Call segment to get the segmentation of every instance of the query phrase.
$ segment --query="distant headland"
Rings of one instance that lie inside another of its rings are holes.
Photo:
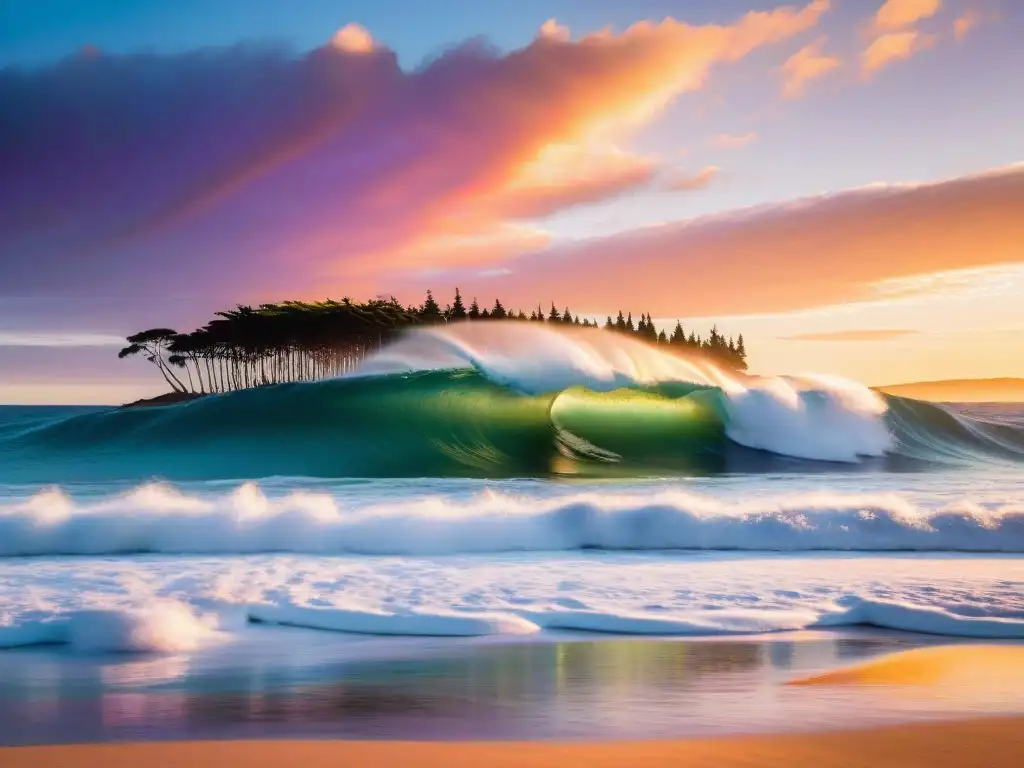
[[[875,387],[876,390],[888,394],[922,400],[941,402],[1024,402],[1024,378],[1002,377],[1004,378],[956,379],[915,382]]]
[[[153,328],[127,337],[128,345],[119,352],[119,358],[141,356],[151,363],[172,390],[158,397],[129,403],[127,407],[179,403],[207,395],[281,383],[313,381],[340,375],[353,370],[361,359],[406,328],[461,322],[509,320],[586,328],[602,328],[674,351],[696,353],[721,366],[737,370],[747,370],[744,336],[727,337],[713,327],[703,336],[677,322],[670,332],[656,327],[649,313],[641,313],[635,322],[631,312],[608,316],[603,324],[574,313],[567,307],[560,311],[553,302],[546,314],[540,305],[530,312],[507,309],[499,299],[491,307],[481,309],[475,297],[467,308],[457,287],[452,302],[442,308],[429,290],[420,306],[403,306],[394,298],[358,302],[348,298],[310,302],[291,301],[255,306],[240,305],[231,310],[219,312],[205,326],[189,333],[180,333],[170,328]]]

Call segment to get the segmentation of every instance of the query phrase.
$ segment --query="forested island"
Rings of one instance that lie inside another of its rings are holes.
[[[429,290],[421,306],[404,306],[393,298],[358,302],[351,299],[263,304],[256,307],[240,305],[234,309],[217,313],[205,326],[185,334],[169,328],[154,328],[127,337],[128,346],[119,351],[119,359],[141,355],[157,369],[173,392],[146,403],[174,402],[198,396],[281,383],[311,381],[340,375],[353,370],[360,360],[406,328],[450,323],[507,320],[596,328],[619,333],[674,351],[701,355],[720,365],[745,371],[747,364],[743,335],[728,339],[714,327],[704,336],[685,330],[678,320],[671,332],[656,327],[649,313],[642,313],[635,322],[631,313],[608,316],[604,324],[573,313],[567,306],[560,312],[553,303],[547,313],[539,306],[530,312],[508,310],[499,299],[491,307],[481,309],[475,297],[467,309],[457,288],[452,302],[442,308]]]

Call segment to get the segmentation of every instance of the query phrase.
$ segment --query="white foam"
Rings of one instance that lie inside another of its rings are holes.
[[[813,611],[758,609],[732,609],[693,611],[677,614],[584,610],[547,611],[525,614],[533,621],[546,628],[613,634],[636,635],[694,636],[750,634],[802,629],[812,625],[817,621],[817,615]]]
[[[835,613],[826,612],[812,625],[816,627],[827,627],[861,625],[935,635],[985,639],[1024,639],[1024,621],[1018,618],[1003,617],[969,616],[956,614],[940,607],[916,605],[892,601],[866,599],[856,596],[849,596],[839,601],[842,607]]]
[[[123,553],[234,554],[273,552],[324,554],[424,555],[520,551],[695,549],[699,550],[984,551],[1024,553],[1024,506],[1016,498],[983,505],[966,500],[924,507],[896,494],[817,493],[783,494],[731,499],[673,490],[645,492],[584,492],[541,498],[489,491],[468,497],[432,496],[350,507],[329,493],[295,492],[272,499],[251,482],[218,496],[188,495],[166,485],[147,485],[128,493],[89,502],[76,501],[57,491],[46,491],[22,501],[0,503],[0,556],[43,555],[107,555]]]
[[[475,368],[492,381],[529,394],[556,393],[575,386],[598,392],[670,382],[683,382],[721,388],[729,438],[742,445],[796,458],[853,463],[862,457],[880,457],[894,448],[894,440],[883,418],[887,408],[882,398],[862,384],[831,376],[757,377],[723,371],[702,358],[664,350],[617,333],[600,330],[517,322],[486,322],[416,329],[367,358],[353,376],[440,369]]]
[[[50,616],[0,626],[0,648],[7,648],[40,645],[68,645],[76,651],[94,653],[166,653],[192,651],[223,638],[210,620],[199,617],[186,605],[173,602],[162,602],[152,606],[133,609],[91,609],[56,613]]]
[[[861,457],[881,457],[894,448],[894,439],[883,419],[886,408],[883,400],[874,392],[858,384],[839,379],[778,377],[747,380],[746,384],[725,384],[725,409],[728,415],[726,432],[729,438],[742,445],[783,455],[806,459],[841,462],[855,462]]]
[[[512,614],[465,614],[438,611],[434,612],[412,611],[398,613],[379,611],[263,604],[248,606],[248,616],[252,621],[357,634],[444,637],[468,637],[500,634],[505,635],[528,634],[539,631],[539,627],[526,619]]]
[[[398,636],[517,636],[569,631],[631,635],[702,635],[745,634],[864,625],[949,636],[1024,639],[1024,559],[998,556],[779,554],[684,555],[661,552],[573,552],[569,553],[397,557],[266,555],[223,557],[158,557],[7,559],[0,562],[0,648],[52,643],[90,652],[198,652],[215,643],[241,641],[270,622],[338,632]]]
[[[491,380],[528,394],[554,393],[576,385],[595,391],[607,391],[626,386],[654,384],[667,381],[679,381],[716,386],[719,374],[714,367],[696,360],[670,354],[626,336],[596,329],[562,328],[536,323],[509,322],[455,323],[449,326],[414,329],[365,359],[354,376],[458,368],[475,368]]]

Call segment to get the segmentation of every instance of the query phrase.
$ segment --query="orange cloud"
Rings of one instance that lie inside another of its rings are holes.
[[[805,333],[782,337],[782,340],[795,341],[828,342],[866,342],[887,341],[920,334],[919,330],[903,329],[856,329],[851,330],[816,333]]]
[[[436,272],[459,267],[471,267],[483,264],[502,263],[527,253],[539,251],[551,245],[551,236],[542,229],[521,223],[502,223],[486,229],[471,233],[459,232],[447,237],[433,233],[419,241],[412,241],[404,248],[391,254],[388,266],[395,270],[410,270]],[[372,293],[369,288],[363,293]]]
[[[953,21],[953,29],[955,38],[959,41],[965,38],[968,33],[981,23],[994,20],[998,18],[998,14],[984,14],[973,8],[968,8],[957,18]]]
[[[685,191],[702,189],[709,185],[713,179],[717,176],[720,170],[718,166],[710,165],[704,168],[696,174],[677,173],[668,177],[666,185],[668,189]]]
[[[560,24],[553,18],[546,21],[541,27],[539,33],[540,37],[563,42],[570,39],[570,30],[566,27]]]
[[[803,95],[805,84],[810,81],[824,76],[840,66],[840,60],[834,57],[823,55],[821,51],[827,38],[823,36],[804,47],[794,54],[779,68],[783,79],[783,95],[790,99],[797,98]]]
[[[1024,264],[1018,244],[1024,241],[1024,166],[1020,164],[984,174],[928,184],[879,185],[785,203],[654,226],[609,237],[560,246],[505,264],[512,272],[490,288],[514,303],[530,302],[539,281],[560,286],[559,295],[582,312],[605,312],[620,305],[623,296],[643,296],[647,311],[663,317],[765,314],[886,298],[882,290],[894,280],[949,271]],[[461,287],[472,283],[459,277]]]
[[[332,37],[330,42],[333,47],[339,50],[350,53],[368,53],[373,51],[375,46],[373,39],[369,32],[359,24],[350,23],[338,30]]]
[[[734,135],[723,133],[716,136],[711,142],[714,146],[722,148],[737,148],[745,146],[757,138],[756,132],[749,132],[741,135]]]
[[[493,207],[498,215],[514,219],[541,218],[566,208],[609,199],[629,190],[649,183],[655,175],[656,165],[653,160],[622,151],[614,146],[591,147],[569,144],[553,144],[545,147],[534,161],[521,169],[515,179],[503,190],[496,193]]]
[[[887,33],[876,39],[862,54],[862,74],[866,77],[870,77],[891,63],[902,60],[907,60],[917,52],[931,48],[935,41],[934,37],[915,31]]]
[[[887,0],[876,13],[874,19],[874,28],[879,31],[893,31],[903,29],[936,14],[941,9],[941,0]]]

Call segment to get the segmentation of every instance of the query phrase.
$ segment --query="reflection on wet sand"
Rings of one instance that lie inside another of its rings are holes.
[[[640,738],[811,727],[821,723],[823,701],[833,714],[840,695],[849,718],[884,719],[884,707],[860,699],[857,691],[812,690],[783,684],[799,673],[812,672],[911,646],[910,640],[893,636],[835,637],[817,635],[792,639],[708,641],[607,640],[507,645],[449,645],[416,658],[335,662],[312,668],[289,666],[286,659],[247,665],[243,657],[230,666],[206,667],[181,659],[132,662],[76,658],[52,652],[19,653],[20,664],[6,654],[0,669],[0,744],[151,739],[281,737],[491,739]]]

